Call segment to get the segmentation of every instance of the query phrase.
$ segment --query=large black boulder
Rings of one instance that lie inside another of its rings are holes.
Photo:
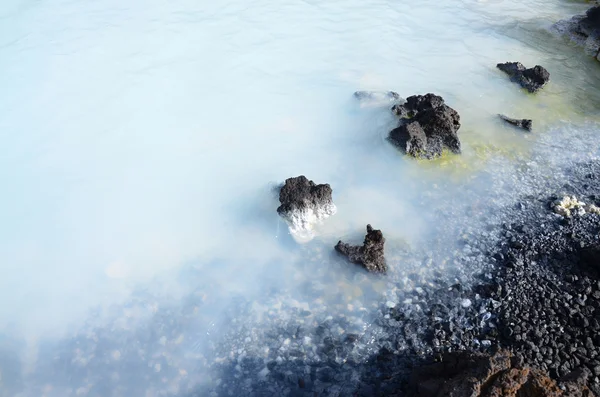
[[[367,233],[362,246],[352,246],[341,241],[336,244],[335,250],[344,256],[346,256],[350,262],[361,265],[369,272],[382,273],[387,273],[387,268],[384,256],[384,249],[385,239],[381,231],[373,229],[371,225],[367,225]]]
[[[282,216],[294,211],[318,210],[333,204],[332,197],[332,190],[329,184],[315,184],[312,180],[308,180],[304,175],[299,176],[286,179],[284,186],[280,189],[279,200],[281,204],[276,211]]]
[[[497,64],[497,68],[509,75],[512,81],[517,83],[530,92],[535,93],[545,85],[550,80],[550,74],[544,67],[537,65],[532,68],[527,68],[519,62],[507,62]]]
[[[460,116],[455,110],[445,104],[443,98],[431,93],[424,95],[417,95],[409,97],[404,104],[394,106],[391,111],[400,117],[400,125],[389,133],[389,140],[408,154],[418,158],[432,158],[440,156],[445,147],[454,153],[461,153],[461,147],[457,132],[460,127]]]

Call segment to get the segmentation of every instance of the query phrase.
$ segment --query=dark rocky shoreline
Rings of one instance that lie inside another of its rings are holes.
[[[227,388],[217,394],[313,396],[498,396],[502,395],[529,396],[592,396],[600,394],[600,276],[595,247],[600,247],[600,215],[593,213],[578,214],[575,210],[569,218],[556,213],[553,202],[564,195],[572,195],[589,204],[600,202],[600,162],[593,161],[573,166],[567,173],[567,183],[556,190],[556,197],[546,191],[534,196],[515,197],[515,205],[507,210],[513,222],[502,225],[500,235],[483,236],[471,249],[473,254],[488,257],[489,266],[477,277],[479,282],[466,286],[437,280],[405,294],[411,306],[420,310],[408,310],[401,305],[381,308],[381,316],[374,321],[387,332],[378,343],[380,347],[365,360],[363,355],[354,357],[352,352],[366,336],[359,333],[338,335],[334,330],[343,325],[329,321],[322,322],[311,337],[322,360],[309,363],[300,357],[268,362],[264,381],[229,380]],[[499,349],[511,356],[510,364],[504,364],[495,371],[485,371],[473,376],[472,362],[487,363]],[[469,375],[470,388],[455,388],[450,395],[444,382],[449,379],[456,380]],[[250,374],[264,370],[262,359],[246,360],[242,369]],[[431,369],[448,366],[464,368],[466,372],[431,374]],[[482,386],[487,378],[494,379],[496,389]],[[289,333],[292,338],[304,338],[303,329]],[[425,372],[430,374],[425,380],[414,381]],[[234,367],[222,369],[224,373],[236,373]],[[514,390],[504,395],[497,390]]]

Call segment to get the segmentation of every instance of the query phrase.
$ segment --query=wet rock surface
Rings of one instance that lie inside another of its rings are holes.
[[[335,245],[335,250],[345,257],[347,257],[350,262],[363,266],[367,271],[375,273],[387,273],[387,268],[384,253],[384,249],[385,239],[381,231],[373,229],[371,225],[366,225],[367,233],[362,246],[353,246],[340,241]]]
[[[279,200],[281,204],[276,211],[280,214],[286,214],[295,211],[303,211],[308,209],[312,210],[327,206],[332,203],[332,190],[329,184],[317,184],[303,176],[300,176],[287,179],[280,191]]]
[[[309,180],[303,175],[296,177],[288,178],[279,193],[280,206],[277,208],[277,212],[288,221],[292,232],[301,231],[308,231],[316,220],[325,218],[335,213],[336,209],[332,199],[332,190],[329,184],[316,184],[311,180]]]
[[[508,62],[497,64],[497,68],[509,75],[512,81],[520,85],[532,93],[539,91],[550,79],[550,74],[544,67],[537,65],[532,68],[527,68],[519,62]]]
[[[531,131],[532,129],[532,120],[528,119],[517,119],[511,118],[501,114],[499,114],[498,117],[507,123],[519,128],[523,129],[527,131]]]
[[[600,60],[600,6],[594,6],[587,11],[585,15],[577,15],[568,20],[562,20],[553,25],[553,30],[559,34],[568,37],[570,40],[583,47],[588,54]]]
[[[507,351],[499,351],[493,354],[488,354],[465,352],[447,353],[438,358],[438,362],[422,366],[413,371],[407,396],[433,397],[444,396],[466,397],[477,396],[484,397],[537,396],[541,397],[576,396],[593,396],[586,385],[580,381],[576,374],[562,385],[551,379],[542,371],[523,366]]]
[[[494,284],[488,287],[487,296],[498,305],[498,344],[512,348],[528,364],[549,372],[553,378],[558,379],[576,370],[583,370],[590,373],[590,388],[597,394],[600,390],[600,280],[598,270],[600,246],[600,218],[597,213],[575,210],[567,214],[556,214],[549,209],[561,201],[556,197],[539,197],[534,200],[527,214],[529,222],[505,225],[504,230],[506,240],[493,256],[499,265]],[[588,205],[597,204],[599,190],[596,176],[600,170],[598,163],[594,162],[578,169],[580,183],[567,185],[565,189],[571,195],[568,204],[572,204],[571,197],[579,197],[577,208],[585,201]]]
[[[360,271],[343,281],[338,268],[326,274],[322,263],[347,269],[346,264],[323,259],[332,254],[331,243],[323,243],[322,256],[312,250],[298,259],[298,266],[315,261],[309,280],[293,280],[294,287],[303,289],[302,297],[265,291],[252,300],[237,299],[224,306],[219,292],[223,283],[206,278],[206,272],[191,269],[183,278],[193,286],[192,293],[170,304],[141,290],[134,303],[114,308],[114,321],[90,327],[54,346],[41,346],[47,357],[38,364],[35,380],[24,382],[28,395],[43,395],[50,384],[58,396],[79,395],[104,396],[116,387],[127,395],[140,395],[140,384],[149,395],[206,396],[347,396],[405,396],[418,371],[449,352],[460,351],[490,353],[499,347],[512,352],[511,368],[500,371],[505,385],[529,384],[523,379],[534,379],[524,369],[533,368],[548,374],[566,394],[576,396],[587,388],[598,393],[598,313],[600,294],[597,235],[600,229],[599,215],[587,212],[566,217],[555,212],[551,204],[567,196],[591,206],[600,196],[600,163],[593,162],[575,166],[571,171],[560,172],[557,183],[538,193],[515,195],[500,219],[509,221],[503,225],[494,223],[489,229],[473,225],[477,220],[476,212],[461,232],[452,256],[428,256],[436,239],[429,239],[424,251],[413,251],[399,259],[390,247],[394,240],[387,238],[387,260],[404,265],[390,267],[387,277],[368,277]],[[475,280],[449,271],[453,262],[474,275]],[[260,276],[266,278],[280,270],[281,263],[275,260]],[[344,298],[341,302],[321,299],[337,289]],[[81,374],[81,390],[72,388],[72,374]],[[519,385],[519,395],[534,395]],[[489,219],[489,210],[480,215]],[[490,264],[481,270],[478,263]],[[356,296],[353,287],[362,287]],[[387,284],[382,294],[380,282]]]
[[[408,154],[418,158],[426,158],[430,159],[441,155],[445,148],[454,153],[461,153],[461,146],[457,133],[460,127],[460,116],[455,110],[445,104],[442,97],[430,93],[425,95],[417,95],[408,97],[405,103],[393,106],[392,112],[400,117],[400,125],[389,133],[389,140]]]

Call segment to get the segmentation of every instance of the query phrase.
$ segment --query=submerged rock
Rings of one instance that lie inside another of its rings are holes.
[[[399,94],[393,91],[356,91],[354,94],[355,97],[360,100],[376,100],[381,99],[396,100],[400,99]]]
[[[550,74],[545,68],[539,65],[529,69],[519,62],[508,62],[497,64],[497,68],[509,75],[513,81],[519,84],[530,92],[535,93],[545,85],[550,80]]]
[[[445,104],[442,97],[430,93],[425,95],[417,95],[409,97],[404,104],[395,105],[391,110],[400,117],[400,125],[389,133],[389,140],[408,154],[418,158],[432,158],[441,156],[444,147],[455,153],[461,153],[461,148],[457,133],[460,126],[460,116],[455,110]]]
[[[508,123],[520,128],[524,129],[528,131],[531,131],[532,127],[532,120],[528,119],[513,119],[501,114],[497,115],[503,120]]]
[[[467,352],[458,352],[445,354],[439,362],[418,368],[413,373],[411,379],[411,392],[412,396],[433,397],[451,396],[458,397],[484,397],[519,396],[542,397],[577,396],[592,396],[590,391],[580,377],[574,376],[574,380],[566,381],[562,388],[542,371],[521,366],[515,358],[507,351],[500,351],[492,355]]]
[[[568,37],[570,40],[583,47],[588,54],[593,56],[600,61],[600,6],[594,6],[587,11],[585,15],[578,15],[568,20],[562,20],[553,25],[552,29],[559,34]]]
[[[359,102],[361,107],[375,107],[388,106],[392,103],[397,103],[402,101],[398,93],[391,91],[355,91],[354,96]]]
[[[387,268],[384,256],[384,249],[385,239],[381,231],[373,229],[371,225],[367,225],[367,233],[362,246],[352,246],[341,241],[339,241],[335,247],[335,250],[341,254],[347,257],[350,262],[362,265],[368,272],[386,273]]]
[[[276,210],[282,217],[288,221],[291,233],[299,234],[303,237],[310,238],[312,235],[311,229],[313,224],[318,220],[326,218],[335,213],[336,209],[332,199],[332,190],[329,184],[315,184],[312,180],[308,180],[304,175],[287,179],[279,194],[279,200],[281,204]]]

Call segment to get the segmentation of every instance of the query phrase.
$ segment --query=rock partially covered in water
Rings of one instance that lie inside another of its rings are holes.
[[[501,114],[497,115],[503,120],[508,123],[519,128],[521,128],[527,131],[531,131],[532,127],[532,120],[528,119],[514,119]]]
[[[308,180],[304,175],[287,179],[279,194],[279,200],[281,204],[276,211],[289,222],[290,231],[294,234],[299,235],[302,239],[312,237],[312,225],[318,220],[326,218],[335,213],[336,209],[332,199],[332,190],[329,184],[315,184],[312,180]]]
[[[457,133],[460,126],[460,116],[455,110],[445,104],[442,97],[430,93],[425,95],[417,95],[409,97],[404,104],[396,105],[392,108],[393,112],[400,117],[400,125],[389,133],[389,140],[408,154],[418,158],[432,158],[440,156],[445,147],[454,153],[461,153],[461,147]]]
[[[355,97],[360,100],[386,99],[391,100],[396,100],[400,98],[399,94],[393,91],[356,91],[354,94]]]
[[[569,38],[570,40],[583,47],[588,54],[593,56],[600,61],[600,6],[594,6],[587,11],[585,15],[578,15],[568,20],[562,20],[553,25],[553,30],[558,33]]]
[[[550,80],[550,74],[545,68],[539,65],[529,69],[519,62],[507,62],[497,64],[497,68],[501,70],[510,76],[511,80],[519,84],[530,92],[535,93],[545,85]]]
[[[352,246],[341,241],[339,241],[335,247],[335,250],[341,254],[347,257],[350,262],[362,265],[368,272],[382,273],[386,273],[387,268],[384,256],[384,249],[385,239],[381,231],[373,229],[371,225],[367,225],[367,233],[362,246]]]
[[[445,354],[440,362],[418,368],[413,373],[411,379],[411,391],[413,396],[432,397],[452,396],[457,397],[515,397],[520,396],[541,397],[592,396],[583,379],[569,380],[562,388],[542,371],[518,365],[518,361],[505,351],[500,351],[492,355],[479,353],[459,352]]]
[[[354,96],[360,103],[361,107],[389,106],[392,103],[396,103],[401,101],[399,94],[393,91],[355,91]]]

